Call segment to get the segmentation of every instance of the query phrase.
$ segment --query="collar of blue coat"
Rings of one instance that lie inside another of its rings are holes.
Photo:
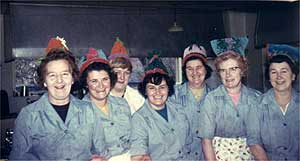
[[[245,50],[247,46],[248,42],[249,41],[247,37],[233,37],[231,38],[216,39],[211,41],[210,41],[212,49],[213,49],[214,53],[218,56],[219,56],[225,53],[232,51],[245,57]]]
[[[32,112],[44,113],[53,121],[57,121],[61,120],[62,121],[61,119],[55,110],[52,106],[49,100],[48,95],[49,97],[48,92],[47,92],[43,94],[40,99],[33,103],[27,106],[33,107]],[[68,113],[63,127],[61,128],[66,128],[71,120],[75,117],[79,116],[78,113],[82,113],[85,111],[89,110],[89,109],[93,111],[92,109],[92,105],[90,103],[83,101],[80,100],[71,95],[70,96],[70,103]],[[90,116],[93,117],[95,116]]]
[[[116,104],[124,106],[122,107],[126,106],[129,106],[127,102],[124,98],[113,96],[109,94],[108,95],[107,97],[109,104]],[[82,100],[84,101],[88,101],[91,102],[89,93],[87,93],[83,98]]]
[[[38,107],[40,108],[35,108],[35,110],[39,111],[43,111],[53,109],[48,97],[49,97],[49,96],[48,92],[45,92],[40,98],[38,101],[35,102],[40,103],[44,104],[41,106]],[[74,108],[74,111],[76,112],[80,112],[84,111],[82,109],[82,105],[80,103],[81,100],[77,99],[77,98],[70,94],[70,103],[69,108]]]
[[[149,121],[150,119],[148,118],[153,118],[158,119],[159,117],[160,121],[162,119],[156,111],[152,108],[148,99],[147,98],[144,104],[136,113],[138,113],[142,114],[145,119]],[[169,122],[171,122],[175,119],[174,112],[175,111],[182,113],[185,113],[182,111],[183,109],[182,105],[173,101],[169,100],[169,97],[164,105],[168,108],[168,118]]]
[[[261,103],[265,104],[269,104],[269,102],[275,102],[275,92],[273,88],[270,89],[262,95]],[[298,106],[300,101],[299,95],[299,91],[298,93],[293,87],[292,90],[292,96],[291,101],[295,102]]]
[[[113,113],[116,111],[118,112],[122,112],[126,113],[130,115],[131,111],[130,112],[130,108],[127,102],[124,98],[116,97],[109,94],[107,97],[108,101],[109,110]],[[88,92],[83,98],[82,100],[85,101],[91,102],[93,104],[91,100],[90,101],[90,96]],[[94,108],[98,108],[96,106],[92,105]],[[118,107],[119,108],[114,108],[114,107]]]
[[[176,91],[178,95],[179,96],[183,96],[187,95],[189,90],[190,90],[189,88],[189,84],[187,80],[186,82],[185,82],[182,84],[176,85],[175,89],[179,90],[177,91]],[[205,83],[204,86],[204,94],[203,92],[204,96],[206,94],[211,90],[209,86]]]
[[[241,94],[240,101],[242,101],[244,103],[248,102],[247,103],[249,104],[254,103],[258,100],[254,100],[254,99],[258,99],[261,94],[260,92],[254,89],[246,87],[243,83],[241,89]],[[211,94],[215,96],[213,97],[218,97],[223,99],[225,101],[231,101],[231,99],[224,85],[222,84],[215,89],[209,93],[207,94]]]

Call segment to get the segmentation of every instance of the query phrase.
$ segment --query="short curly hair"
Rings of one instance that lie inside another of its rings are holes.
[[[175,82],[174,82],[173,78],[165,74],[157,73],[152,73],[154,74],[149,74],[145,76],[143,80],[138,86],[138,91],[145,97],[143,98],[147,98],[146,91],[146,87],[147,83],[151,83],[157,85],[158,85],[164,80],[165,80],[168,86],[169,91],[168,92],[168,96],[170,96],[174,94],[174,86]]]
[[[243,74],[244,77],[246,73],[246,72],[248,69],[248,64],[246,58],[242,56],[241,55],[234,52],[231,53],[227,54],[225,54],[221,55],[216,58],[214,63],[215,63],[216,70],[219,71],[220,68],[220,64],[225,61],[231,59],[233,59],[237,61],[238,63],[238,65],[241,70]],[[219,72],[218,73],[219,75]]]
[[[75,58],[71,52],[69,51],[62,50],[58,49],[53,49],[55,50],[51,50],[46,56],[46,57],[41,60],[41,64],[38,66],[37,71],[37,81],[38,85],[42,88],[45,88],[44,85],[45,80],[47,72],[47,64],[52,61],[61,60],[66,60],[68,63],[70,71],[72,75],[74,81],[77,81],[79,78],[79,70],[77,65],[76,64]]]

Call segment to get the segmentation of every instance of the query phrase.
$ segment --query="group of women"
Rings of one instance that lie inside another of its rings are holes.
[[[9,158],[13,160],[107,160],[111,161],[128,160],[136,161],[203,160],[299,160],[299,130],[300,124],[299,93],[292,89],[292,82],[297,78],[299,63],[293,56],[299,57],[299,50],[286,45],[269,44],[267,48],[270,55],[266,67],[266,74],[270,80],[272,88],[264,94],[245,86],[242,82],[242,78],[246,75],[247,63],[244,52],[248,42],[247,37],[235,38],[228,38],[211,41],[211,45],[216,55],[215,67],[222,84],[215,89],[209,88],[205,81],[210,77],[213,70],[207,63],[207,56],[205,48],[193,43],[184,50],[182,67],[184,83],[176,85],[160,58],[158,51],[149,52],[149,62],[137,91],[128,85],[129,78],[133,68],[126,49],[119,39],[114,44],[108,59],[102,51],[90,48],[88,53],[80,60],[80,69],[77,68],[74,57],[66,45],[64,40],[58,37],[50,40],[44,57],[38,69],[39,84],[48,91],[38,100],[22,109],[17,119],[13,137],[13,148]],[[87,93],[81,101],[70,94],[72,84],[79,79]]]

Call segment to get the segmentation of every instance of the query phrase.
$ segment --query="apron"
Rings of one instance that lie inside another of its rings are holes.
[[[215,153],[215,154],[217,161],[245,161],[254,160],[254,158],[251,154],[250,149],[247,145],[246,142],[246,138],[228,138],[218,137],[214,137],[213,142],[213,146]]]

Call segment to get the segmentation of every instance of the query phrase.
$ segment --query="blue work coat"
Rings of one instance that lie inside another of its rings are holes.
[[[146,154],[150,155],[152,161],[184,160],[187,155],[188,150],[189,152],[188,146],[191,142],[191,137],[189,133],[189,124],[186,116],[184,112],[176,107],[180,106],[180,104],[176,104],[167,100],[166,105],[168,117],[168,121],[167,121],[153,109],[151,107],[147,99],[142,107],[138,111],[134,113],[132,119],[134,123],[133,128],[131,140],[132,140],[132,145],[130,151],[131,156],[142,155]]]
[[[128,151],[130,147],[131,143],[130,144],[131,126],[131,114],[129,106],[125,100],[121,98],[116,97],[109,95],[108,98],[108,102],[109,114],[107,115],[102,112],[94,103],[92,103],[94,108],[97,112],[98,118],[101,120],[102,126],[104,129],[106,148],[108,148],[110,154],[113,156],[119,155],[124,153]],[[88,101],[90,101],[90,97],[88,93],[83,99],[83,100]]]
[[[70,103],[65,123],[60,117],[48,100],[48,93],[45,93],[39,100],[23,108],[16,119],[13,137],[13,147],[10,156],[10,160],[89,160],[94,153],[106,157],[110,157],[105,148],[103,126],[97,118],[91,104],[80,100],[70,95]]]
[[[175,101],[181,104],[183,108],[181,109],[187,114],[190,125],[190,132],[192,136],[192,142],[190,146],[191,151],[188,156],[190,160],[203,160],[204,158],[202,150],[201,138],[199,136],[199,116],[201,105],[204,99],[206,94],[210,91],[210,88],[206,85],[205,85],[203,94],[200,100],[198,102],[195,98],[188,86],[188,82],[185,83],[180,85],[176,85],[175,88],[175,93],[169,98],[173,101]]]
[[[252,119],[248,114],[251,108],[255,108],[255,104],[256,104],[260,95],[258,91],[246,87],[246,86],[242,85],[241,91],[241,95],[238,103],[236,107],[234,105],[224,86],[225,85],[221,85],[214,90],[213,90],[207,94],[204,100],[203,105],[200,109],[200,129],[199,131],[200,137],[208,139],[213,139],[215,136],[227,138],[237,138],[239,137],[246,138],[247,134],[246,129],[247,125]]]
[[[275,94],[273,89],[270,89],[264,94],[258,104],[257,113],[259,122],[255,121],[250,122],[252,131],[251,132],[251,139],[248,140],[248,144],[251,145],[258,144],[262,145],[266,152],[269,160],[300,160],[299,144],[300,140],[300,132],[299,134],[300,126],[300,116],[299,93],[294,90],[292,92],[292,97],[285,115],[284,116],[281,110],[275,99]]]

